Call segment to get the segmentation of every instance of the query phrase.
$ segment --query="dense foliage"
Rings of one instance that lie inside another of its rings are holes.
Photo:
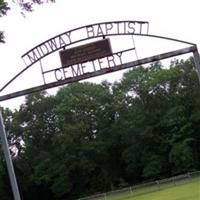
[[[30,95],[26,97],[26,102],[22,104],[19,110],[11,111],[7,109],[2,109],[5,120],[6,129],[9,134],[9,141],[22,137],[26,145],[13,160],[15,167],[20,189],[23,199],[34,200],[46,199],[51,200],[72,199],[125,186],[146,181],[158,179],[200,169],[200,91],[199,82],[193,66],[193,60],[189,59],[185,61],[174,61],[168,69],[162,67],[161,63],[154,63],[149,68],[139,67],[135,68],[126,73],[120,81],[113,84],[106,82],[99,84],[87,83],[75,83],[61,88],[55,96],[49,95],[45,92]],[[0,165],[0,200],[12,199],[5,163],[1,152]]]

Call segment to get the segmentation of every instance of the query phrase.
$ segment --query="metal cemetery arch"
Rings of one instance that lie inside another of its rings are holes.
[[[37,62],[41,62],[42,59],[56,51],[63,50],[60,54],[62,63],[62,53],[66,62],[70,61],[71,65],[63,63],[61,67],[56,67],[56,68],[44,71],[41,65],[41,68],[44,84],[8,94],[0,96],[0,101],[4,101],[13,98],[26,95],[35,92],[74,82],[93,77],[129,68],[176,56],[189,53],[193,53],[196,68],[199,80],[200,80],[200,58],[196,44],[181,40],[172,38],[149,34],[149,23],[145,21],[112,21],[110,22],[98,23],[80,27],[60,34],[36,46],[24,54],[22,57],[26,67],[17,74],[0,89],[0,93],[11,84],[15,80]],[[136,49],[135,48],[123,50],[119,52],[113,53],[111,49],[110,42],[108,37],[117,36],[128,36],[128,35],[162,39],[182,43],[190,46],[188,47],[140,59],[128,62],[122,62],[122,54]],[[14,200],[21,200],[10,154],[2,117],[0,112],[0,134],[8,171],[13,192]],[[66,50],[65,48],[75,44],[94,39],[98,39],[103,38],[102,40]],[[45,75],[53,72],[57,80],[47,83],[45,80]],[[93,70],[85,72],[86,65],[82,63],[89,63],[93,66]],[[104,58],[107,60],[107,67],[102,67],[102,63]],[[96,69],[94,60],[98,60],[99,70]],[[72,76],[67,76],[68,70],[69,69],[71,70]],[[113,59],[118,58],[118,63]],[[72,67],[76,65],[76,70]]]
[[[22,59],[25,64],[25,68],[16,75],[2,87],[0,88],[0,92],[1,92],[16,79],[33,65],[47,56],[57,51],[70,46],[84,41],[93,39],[97,38],[117,36],[125,36],[132,35],[144,37],[155,38],[167,40],[181,43],[185,44],[190,45],[190,47],[162,54],[157,55],[143,59],[131,62],[115,67],[102,70],[95,73],[88,73],[78,77],[74,78],[74,77],[59,81],[56,81],[52,83],[42,85],[32,88],[25,90],[2,96],[0,96],[0,101],[2,101],[24,95],[34,92],[42,90],[77,81],[111,72],[117,71],[123,69],[163,59],[175,56],[192,52],[197,56],[195,52],[198,52],[197,47],[194,43],[189,42],[172,38],[155,35],[149,34],[149,23],[145,21],[112,21],[110,22],[98,23],[84,26],[74,29],[67,31],[49,39],[38,45],[22,55]],[[84,35],[77,39],[73,39],[73,34],[77,34],[77,32]],[[198,71],[200,72],[198,65],[196,65]]]

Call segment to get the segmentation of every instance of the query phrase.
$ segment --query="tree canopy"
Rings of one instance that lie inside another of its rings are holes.
[[[96,84],[87,82],[71,84],[60,89],[56,95],[49,95],[45,91],[27,96],[25,103],[21,105],[19,110],[12,111],[7,108],[2,108],[10,144],[21,136],[25,144],[17,156],[13,158],[20,189],[23,199],[73,199],[121,187],[127,185],[163,178],[200,169],[200,137],[199,133],[200,127],[200,88],[192,57],[185,61],[174,61],[167,69],[159,62],[154,63],[147,67],[140,66],[125,73],[121,80],[112,84],[106,81]],[[0,200],[12,199],[4,160],[1,152],[0,163]]]

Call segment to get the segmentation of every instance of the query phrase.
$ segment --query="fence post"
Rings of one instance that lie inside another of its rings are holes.
[[[159,181],[156,181],[157,187],[158,185],[158,190],[160,190],[160,186]]]
[[[132,188],[130,185],[130,191],[131,197],[133,193]]]
[[[200,81],[200,58],[199,53],[196,45],[196,49],[193,53],[195,65],[197,72],[198,77],[199,79],[199,83]]]
[[[188,175],[188,181],[189,183],[191,178],[192,179],[191,177],[191,173],[189,171],[187,175]]]
[[[2,147],[4,154],[6,162],[8,172],[10,180],[11,186],[13,193],[14,200],[21,200],[20,194],[19,191],[17,182],[13,165],[10,153],[7,139],[4,125],[3,120],[2,114],[0,110],[0,135],[2,146]]]
[[[173,179],[174,185],[175,186],[176,186],[175,177],[171,178]]]
[[[104,200],[107,200],[107,196],[105,192],[104,195]]]

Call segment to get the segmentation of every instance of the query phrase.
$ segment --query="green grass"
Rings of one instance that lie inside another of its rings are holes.
[[[190,178],[174,182],[170,182],[157,185],[158,184],[149,184],[148,186],[142,185],[140,185],[133,187],[131,191],[130,188],[126,188],[122,190],[110,192],[87,198],[81,200],[200,200],[200,178],[196,177],[197,178]]]
[[[166,188],[167,189],[163,188],[162,189],[157,191],[139,195],[137,196],[126,198],[123,199],[126,200],[124,199],[131,200],[200,200],[200,179],[196,179],[196,180],[191,181],[193,182],[186,183],[172,187]]]

